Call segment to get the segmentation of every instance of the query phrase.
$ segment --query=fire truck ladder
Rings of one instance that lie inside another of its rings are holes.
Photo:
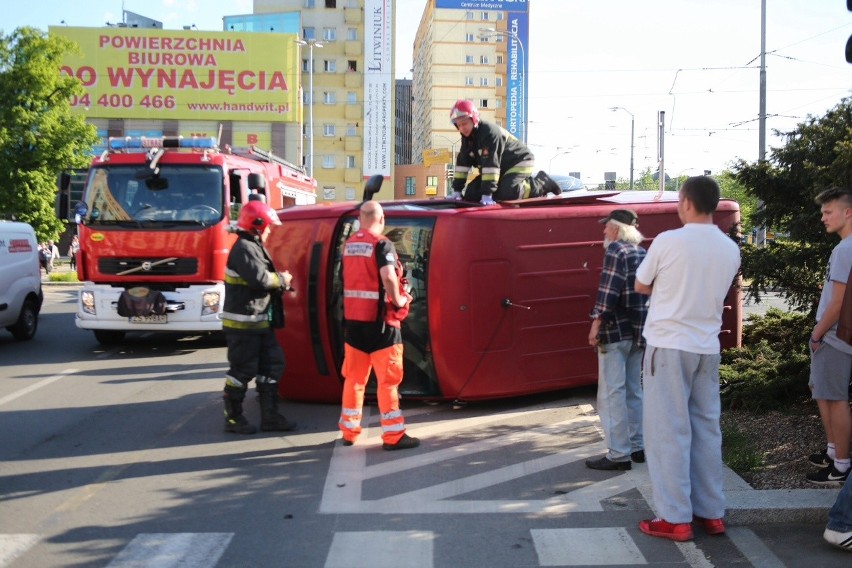
[[[232,148],[231,153],[261,161],[278,164],[306,175],[306,171],[304,167],[301,167],[287,161],[275,155],[270,151],[264,151],[253,145],[246,149],[240,149]]]

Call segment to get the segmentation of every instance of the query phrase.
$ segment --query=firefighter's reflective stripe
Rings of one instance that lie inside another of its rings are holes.
[[[344,290],[344,297],[355,298],[372,299],[377,300],[379,297],[379,293],[376,291],[350,290]]]
[[[495,182],[499,181],[500,173],[500,167],[483,167],[481,171],[481,178],[483,182]]]
[[[454,170],[453,179],[456,180],[466,180],[470,172],[471,168],[467,166],[456,165]]]
[[[400,408],[397,388],[403,377],[403,345],[399,343],[367,354],[346,343],[344,347],[345,351],[342,373],[345,378],[341,415],[339,425],[345,440],[354,441],[361,432],[361,410],[363,406],[364,390],[372,369],[376,373],[378,385],[376,393],[381,414],[382,439],[385,444],[397,444],[405,432],[404,419]]]
[[[378,321],[380,310],[380,289],[381,285],[376,254],[376,246],[381,239],[366,231],[358,231],[347,240],[344,247],[343,256],[344,284],[344,318],[350,321],[371,322]]]

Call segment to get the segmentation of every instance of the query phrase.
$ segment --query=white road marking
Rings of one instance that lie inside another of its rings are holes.
[[[430,531],[372,531],[368,532],[339,532],[335,533],[324,568],[434,568],[434,546],[435,534]]]
[[[0,406],[8,403],[34,391],[53,383],[79,371],[78,369],[69,369],[58,374],[28,386],[20,390],[1,398],[0,399]]]
[[[619,565],[644,565],[649,564],[625,528],[617,527],[605,528],[531,529],[531,533],[540,566],[596,566]]]
[[[108,568],[209,568],[216,565],[233,537],[233,533],[179,533],[173,534],[151,533],[138,535],[109,563]]]
[[[371,466],[367,465],[367,448],[375,444],[366,428],[356,446],[335,445],[319,511],[326,514],[347,513],[413,514],[506,513],[537,513],[558,514],[583,511],[603,511],[601,501],[634,488],[631,478],[621,475],[598,482],[557,497],[539,500],[461,500],[456,497],[578,461],[606,450],[602,442],[587,444],[535,459],[429,486],[377,500],[362,500],[362,485],[369,480],[392,474],[400,473],[485,451],[514,446],[522,441],[543,440],[554,436],[564,438],[573,430],[591,426],[598,420],[597,416],[581,415],[565,421],[475,441],[431,452],[419,450],[400,458]],[[426,426],[419,424],[414,430],[415,435],[434,436],[443,431],[474,431],[492,423],[504,424],[513,416],[531,413],[529,409],[517,412],[439,422]],[[591,412],[593,407],[579,404],[578,412]],[[366,408],[363,423],[370,424]],[[553,409],[540,409],[549,412]]]
[[[15,560],[23,555],[39,541],[38,535],[32,534],[0,534],[0,568],[8,566]]]

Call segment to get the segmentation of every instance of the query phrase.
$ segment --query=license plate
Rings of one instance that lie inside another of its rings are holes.
[[[134,324],[167,324],[167,315],[163,314],[164,315],[137,316],[132,316],[128,318],[129,323]]]

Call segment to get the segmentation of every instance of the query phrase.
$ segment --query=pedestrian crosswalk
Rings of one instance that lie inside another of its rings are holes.
[[[316,568],[435,568],[448,565],[447,551],[436,550],[436,544],[447,536],[430,530],[408,530],[404,531],[365,531],[335,532],[323,562],[318,553]],[[650,564],[633,539],[633,535],[623,527],[531,529],[528,537],[534,545],[535,558],[529,566],[564,566],[645,565]],[[143,533],[130,540],[108,564],[107,568],[216,568],[227,549],[237,536],[233,533]],[[38,535],[28,534],[0,535],[0,568],[33,566],[26,556],[40,541]],[[476,552],[472,549],[466,551],[467,562],[474,566],[489,565],[475,561]]]

